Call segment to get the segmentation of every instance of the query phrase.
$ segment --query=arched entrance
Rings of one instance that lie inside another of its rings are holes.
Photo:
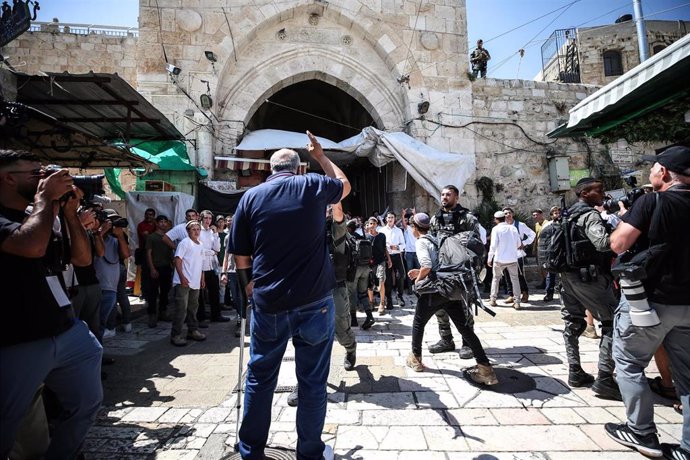
[[[362,104],[349,94],[338,87],[320,80],[312,79],[292,84],[276,92],[258,107],[247,124],[247,129],[251,131],[262,129],[276,129],[297,132],[311,131],[317,135],[338,142],[359,134],[363,128],[370,126],[379,128],[373,117]],[[374,211],[382,211],[385,205],[386,168],[374,168],[366,158],[361,158],[345,153],[333,153],[330,157],[347,175],[353,186],[352,193],[343,203],[345,210],[354,215],[368,216]]]

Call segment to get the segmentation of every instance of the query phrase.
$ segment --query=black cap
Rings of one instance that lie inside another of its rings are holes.
[[[648,161],[657,162],[666,168],[670,171],[686,176],[690,176],[690,148],[683,146],[675,146],[667,149],[657,155],[646,155],[642,157],[643,160]]]

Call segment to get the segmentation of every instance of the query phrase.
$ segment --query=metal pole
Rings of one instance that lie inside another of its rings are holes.
[[[640,64],[649,58],[649,48],[647,40],[646,27],[642,10],[641,0],[633,0],[634,12],[634,18],[636,25],[640,60]]]

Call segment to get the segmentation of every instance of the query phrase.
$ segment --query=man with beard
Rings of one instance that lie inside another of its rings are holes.
[[[441,207],[431,219],[431,228],[430,233],[438,239],[440,243],[444,237],[468,231],[474,232],[476,237],[480,239],[480,225],[475,216],[467,209],[458,204],[459,190],[453,185],[447,185],[441,191]],[[454,350],[455,346],[450,326],[450,319],[445,310],[438,310],[436,314],[439,327],[440,340],[429,347],[429,353],[440,353]],[[459,354],[461,359],[471,359],[474,355],[471,349],[464,339]],[[467,308],[465,314],[468,327],[473,328],[474,321],[471,309]]]
[[[4,269],[0,282],[0,290],[3,294],[3,319],[0,329],[0,458],[7,458],[20,425],[40,385],[45,384],[54,394],[62,409],[54,420],[51,441],[44,458],[51,459],[76,458],[83,441],[94,420],[103,398],[100,378],[102,348],[85,323],[76,319],[64,286],[62,271],[69,261],[77,267],[91,264],[91,249],[86,232],[76,212],[83,193],[75,186],[67,170],[59,170],[47,176],[37,157],[27,153],[0,149],[0,264]],[[70,238],[71,258],[65,254],[63,239]],[[60,210],[63,224],[58,227],[56,219]]]

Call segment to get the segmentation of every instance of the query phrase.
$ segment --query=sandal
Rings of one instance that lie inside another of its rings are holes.
[[[682,415],[683,408],[682,403],[678,402],[677,402],[673,404],[673,409],[678,413]]]
[[[661,377],[658,376],[653,379],[648,378],[648,383],[651,390],[655,393],[665,398],[669,399],[678,400],[675,387],[671,386],[671,387],[664,386],[662,383]]]

